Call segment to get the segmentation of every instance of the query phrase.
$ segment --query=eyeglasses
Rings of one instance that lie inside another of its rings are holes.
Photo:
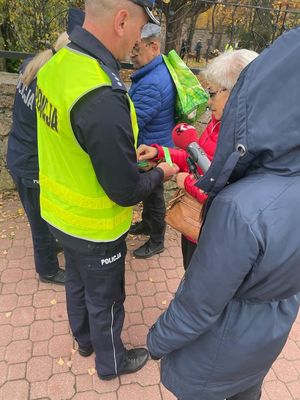
[[[210,98],[213,98],[218,94],[225,91],[229,91],[227,90],[229,89],[223,88],[221,89],[220,89],[216,91],[212,91],[209,89],[208,89],[205,91],[209,94]]]
[[[136,43],[133,48],[132,51],[132,53],[136,54],[136,55],[140,53],[141,49],[140,45],[137,43]],[[152,42],[149,42],[145,43],[145,47],[148,47],[154,43],[155,42],[150,41]]]

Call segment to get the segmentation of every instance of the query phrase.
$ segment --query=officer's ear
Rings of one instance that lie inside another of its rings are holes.
[[[115,16],[114,22],[114,26],[115,30],[118,35],[118,36],[123,37],[126,26],[129,20],[129,12],[125,9],[120,9]]]

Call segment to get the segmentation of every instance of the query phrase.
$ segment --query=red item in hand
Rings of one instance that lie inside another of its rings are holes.
[[[186,150],[186,148],[190,143],[199,141],[198,140],[198,135],[196,129],[191,125],[186,124],[188,123],[180,123],[175,126],[175,127],[172,132],[172,138],[175,145],[177,147],[181,149]]]

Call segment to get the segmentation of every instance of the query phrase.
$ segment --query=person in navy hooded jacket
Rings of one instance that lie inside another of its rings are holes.
[[[132,85],[129,91],[129,94],[135,106],[138,120],[139,132],[138,145],[157,143],[162,146],[173,147],[172,135],[172,131],[175,125],[174,115],[176,94],[176,89],[171,76],[163,60],[161,53],[160,34],[162,29],[157,25],[148,22],[143,28],[140,42],[136,43],[132,51],[131,57],[134,67],[139,69],[132,75]],[[142,246],[134,251],[134,256],[138,258],[147,258],[164,250],[164,246],[165,224],[164,219],[166,211],[163,192],[163,183],[153,191],[143,203],[143,208],[142,221],[133,225],[130,230],[130,234],[145,234],[150,235],[150,239]]]
[[[299,310],[300,292],[300,126],[299,98],[300,94],[300,27],[284,34],[243,70],[228,100],[222,117],[216,152],[210,168],[196,185],[209,194],[203,227],[198,244],[186,273],[170,306],[151,329],[148,338],[148,350],[156,358],[162,358],[162,383],[181,400],[260,400],[262,382],[271,366],[282,350]]]

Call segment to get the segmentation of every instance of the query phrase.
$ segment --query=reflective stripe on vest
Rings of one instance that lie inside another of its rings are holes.
[[[98,242],[115,240],[128,230],[131,222],[132,212],[132,207],[121,207],[109,199],[98,181],[89,156],[81,147],[77,141],[72,129],[70,116],[72,108],[84,95],[102,86],[111,86],[111,81],[107,74],[103,71],[96,59],[68,48],[63,48],[42,67],[38,74],[36,98],[38,129],[38,145],[40,176],[40,190],[41,215],[46,221],[58,229],[72,236]],[[137,142],[138,127],[136,115],[133,104],[128,96],[131,112],[131,116],[135,145]]]

